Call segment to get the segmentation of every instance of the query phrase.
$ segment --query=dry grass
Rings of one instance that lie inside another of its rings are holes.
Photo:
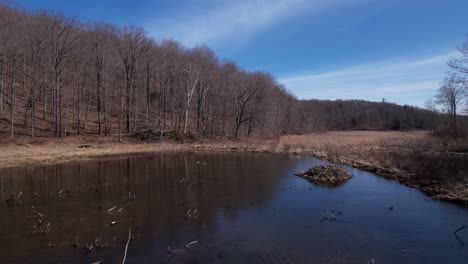
[[[304,135],[291,135],[270,139],[249,139],[237,141],[206,141],[187,144],[174,143],[140,143],[129,137],[125,137],[123,143],[118,143],[117,137],[104,137],[92,136],[57,139],[37,138],[39,139],[19,138],[13,141],[6,139],[0,145],[0,168],[19,166],[39,165],[88,160],[93,158],[120,154],[161,152],[162,151],[239,151],[284,153],[309,155],[342,163],[373,172],[386,177],[396,179],[407,185],[421,189],[433,197],[468,203],[468,191],[466,187],[468,183],[468,140],[462,138],[457,140],[434,137],[426,132],[407,132],[347,131],[345,132],[327,132]],[[88,144],[88,148],[79,147]]]
[[[468,140],[464,138],[455,139],[435,137],[426,132],[399,132],[352,131],[348,132],[330,132],[305,135],[283,136],[274,150],[278,152],[302,153],[368,170],[389,178],[396,179],[406,185],[420,189],[432,197],[442,199],[455,201],[468,205]]]
[[[376,131],[347,131],[345,132],[330,132],[301,135],[285,136],[281,138],[275,150],[277,152],[309,153],[319,157],[326,158],[333,161],[338,161],[344,159],[351,159],[385,167],[401,168],[395,164],[401,161],[399,157],[425,153],[430,154],[451,151],[468,146],[468,141],[464,139],[453,140],[434,137],[427,132],[422,131],[410,132]]]
[[[118,137],[108,137],[88,136],[76,136],[57,139],[51,138],[35,138],[33,139],[25,137],[17,138],[13,141],[7,138],[0,141],[0,168],[4,168],[20,166],[25,166],[46,165],[78,161],[83,161],[107,156],[127,154],[150,153],[169,151],[246,151],[271,152],[273,140],[254,140],[232,141],[209,141],[184,144],[175,142],[155,143],[146,143],[137,141],[130,137],[124,137],[122,143],[118,143]]]

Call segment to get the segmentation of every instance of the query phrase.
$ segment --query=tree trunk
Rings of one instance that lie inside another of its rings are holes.
[[[121,98],[120,110],[119,119],[119,142],[122,142],[122,123],[123,119],[124,105],[124,99],[122,96]]]
[[[61,86],[59,86],[59,90],[58,93],[59,97],[58,106],[59,124],[59,135],[60,137],[63,136],[62,122],[62,118],[63,102],[63,90]]]
[[[129,79],[127,77],[126,91],[127,89],[126,104],[126,108],[127,106],[126,113],[126,128],[128,134],[130,131],[130,109],[131,85],[131,80],[127,80]]]
[[[3,60],[0,60],[0,76],[1,74],[0,83],[0,119],[2,118],[3,114],[3,110],[4,106],[3,102],[4,100],[4,96],[3,96],[5,91],[4,86],[4,65]]]
[[[65,119],[64,123],[65,121],[64,128],[64,134],[65,138],[67,136],[68,120],[68,109],[69,107],[67,103],[67,106],[65,108],[65,114],[64,119]]]
[[[47,88],[45,84],[43,84],[43,120],[46,120],[47,104]]]
[[[457,120],[456,120],[457,118],[456,103],[453,103],[452,107],[453,109],[453,132],[456,136],[457,132]]]
[[[101,135],[102,135],[102,113],[101,90],[101,74],[99,68],[97,71],[97,101],[98,119],[98,134]]]
[[[133,112],[133,132],[136,132],[137,130],[137,107],[136,90],[136,82],[134,82],[132,90],[132,94]]]
[[[11,106],[10,109],[11,109],[10,113],[11,129],[10,137],[13,138],[14,136],[14,114],[16,103],[16,96],[15,77],[15,72],[13,67],[12,71],[12,75],[11,94],[11,98],[10,102]]]
[[[149,118],[150,100],[150,68],[148,64],[147,65],[146,83],[146,124],[148,127],[149,123]]]
[[[59,131],[58,124],[59,120],[58,115],[58,96],[59,84],[59,80],[58,73],[56,73],[55,78],[55,85],[53,94],[54,114],[54,121],[55,133],[55,137],[58,137],[59,135]]]
[[[103,96],[104,98],[103,103],[103,110],[104,128],[104,135],[107,136],[108,134],[108,119],[107,115],[108,103],[108,97],[107,92],[106,85],[104,82],[102,86],[103,90]]]
[[[88,94],[86,110],[84,124],[84,128],[86,134],[86,129],[87,129],[89,113],[90,109],[91,99],[91,85],[89,85],[88,88]]]
[[[80,85],[78,82],[77,87],[78,91],[76,92],[77,94],[77,134],[80,135],[81,131],[81,117],[82,99],[84,95],[84,89],[85,79],[83,79],[83,86],[80,90]]]
[[[35,95],[34,90],[35,89],[31,88],[31,136],[33,139],[35,135],[34,131],[35,133]]]

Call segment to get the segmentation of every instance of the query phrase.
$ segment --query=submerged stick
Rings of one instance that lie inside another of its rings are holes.
[[[131,227],[129,227],[129,235],[126,245],[125,249],[124,256],[122,263],[123,264],[125,263],[127,254],[128,247],[131,237]]]
[[[187,251],[187,250],[191,250],[191,247],[196,244],[198,244],[198,241],[193,241],[186,244],[186,245],[181,248],[172,249],[169,245],[168,248],[168,253],[173,254],[181,253]]]
[[[198,243],[198,241],[193,241],[185,245],[185,248],[190,249],[191,246]]]
[[[463,240],[460,239],[457,233],[461,231],[467,227],[464,225],[454,231],[454,234],[456,238],[463,247],[464,245],[464,244]]]
[[[466,226],[464,225],[459,228],[455,230],[454,235],[458,237],[457,233],[462,230],[466,228]]]
[[[109,213],[114,210],[117,206],[116,204],[115,206],[111,208],[108,210],[107,209],[107,213]]]

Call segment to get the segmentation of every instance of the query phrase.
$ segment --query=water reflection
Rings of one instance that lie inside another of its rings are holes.
[[[67,255],[72,253],[77,257],[88,260],[88,256],[69,251],[76,235],[81,246],[90,245],[98,236],[110,244],[109,249],[93,252],[98,257],[109,257],[105,251],[112,252],[114,247],[121,251],[121,244],[127,236],[128,226],[132,226],[137,237],[148,240],[139,243],[142,249],[147,245],[154,248],[153,235],[157,237],[156,246],[160,246],[160,253],[158,257],[167,258],[167,246],[172,242],[185,243],[179,237],[183,237],[195,230],[203,230],[213,233],[217,227],[217,216],[220,212],[232,221],[237,218],[239,209],[247,210],[260,207],[270,199],[289,166],[288,161],[281,156],[265,159],[258,155],[251,155],[247,158],[243,155],[236,154],[224,155],[197,155],[190,153],[145,156],[134,156],[121,159],[34,168],[16,168],[3,171],[0,180],[3,201],[22,192],[21,204],[17,203],[12,206],[5,203],[0,208],[4,216],[0,220],[0,237],[1,248],[8,254],[1,256],[10,261],[17,261],[28,252],[50,259],[52,253],[57,259],[67,261]],[[50,232],[42,235],[34,234],[33,225],[38,226],[36,213],[43,215],[42,225],[51,224]],[[167,242],[162,244],[160,238],[164,238]]]
[[[0,171],[0,188],[2,201],[0,205],[0,263],[90,263],[101,260],[107,263],[121,263],[130,226],[134,237],[128,249],[127,263],[365,263],[374,257],[377,263],[466,263],[468,251],[453,235],[454,230],[468,221],[468,209],[432,200],[417,191],[362,171],[346,168],[355,177],[343,185],[333,189],[316,186],[292,174],[325,163],[315,159],[269,154],[230,153],[223,154],[167,153],[147,156],[132,156],[91,162],[33,168],[17,168]],[[198,241],[192,249],[170,255],[167,248],[179,249],[191,241]],[[320,212],[338,211],[335,221],[323,221]],[[461,240],[468,241],[468,235],[463,231],[459,233]],[[94,246],[91,252],[84,250],[85,245]],[[79,247],[73,247],[76,236]]]

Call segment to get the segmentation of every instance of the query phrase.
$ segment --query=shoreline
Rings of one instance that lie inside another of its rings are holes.
[[[468,185],[463,182],[440,182],[426,178],[422,178],[410,172],[390,166],[382,166],[376,162],[368,162],[361,156],[344,152],[337,154],[329,150],[330,146],[325,145],[324,149],[311,145],[317,142],[306,143],[290,146],[284,142],[291,141],[291,135],[275,139],[256,139],[233,141],[211,141],[184,143],[171,142],[155,143],[138,142],[128,137],[123,143],[116,142],[116,138],[89,137],[71,137],[63,139],[44,139],[38,143],[32,139],[18,139],[12,142],[6,142],[0,143],[0,170],[16,167],[32,167],[63,164],[73,162],[83,162],[106,158],[113,158],[124,155],[132,155],[182,151],[205,152],[242,152],[271,153],[308,156],[348,166],[368,172],[384,178],[397,181],[401,184],[417,189],[434,199],[448,201],[462,205],[468,206]],[[337,142],[336,146],[344,148],[352,148],[341,142]],[[468,160],[468,156],[463,154],[463,161]],[[303,136],[312,138],[315,136]]]

